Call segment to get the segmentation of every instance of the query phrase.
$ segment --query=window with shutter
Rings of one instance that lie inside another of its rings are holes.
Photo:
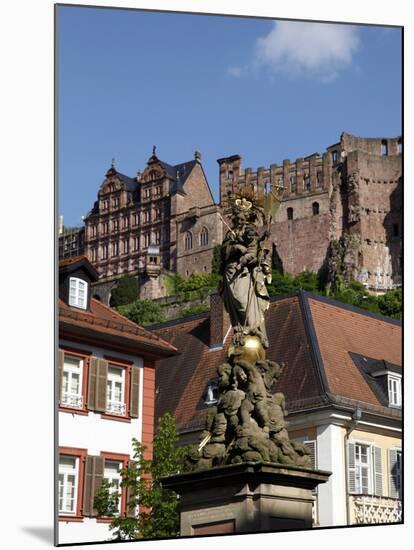
[[[62,388],[63,369],[64,365],[64,352],[63,350],[59,350],[59,354],[58,375],[58,397],[60,403]]]
[[[354,447],[355,451],[355,490],[357,494],[371,494],[371,449],[370,445],[355,443]]]
[[[388,465],[389,487],[389,496],[396,499],[401,498],[401,477],[402,467],[401,469],[402,461],[402,455],[401,450],[397,449],[388,449]]]
[[[355,444],[349,442],[348,445],[348,489],[349,493],[356,493],[356,487],[355,464]]]
[[[130,416],[133,418],[139,418],[139,399],[140,377],[140,369],[136,367],[131,367],[131,374],[130,397]]]
[[[106,408],[106,388],[108,368],[108,361],[95,357],[91,357],[89,367],[88,393],[87,406],[89,410],[101,412],[105,412]]]
[[[94,502],[96,491],[100,488],[104,474],[104,458],[100,456],[92,456],[90,455],[86,457],[85,474],[83,509],[83,515],[93,517],[97,516],[97,511],[94,507]]]
[[[121,470],[123,466],[123,462],[109,460],[105,459],[104,466],[104,479],[111,484],[109,491],[110,494],[117,493],[121,496],[121,480],[122,482]],[[118,503],[118,512],[121,513],[121,498],[119,498]]]
[[[312,469],[317,469],[317,464],[316,445],[316,441],[314,440],[307,440],[303,442],[305,446],[309,449],[311,461]]]
[[[373,453],[374,475],[374,491],[375,495],[379,496],[383,496],[383,481],[382,468],[382,464],[381,447],[373,447],[372,451]]]
[[[133,490],[131,486],[127,486],[126,499],[126,509],[127,517],[135,517],[136,513],[136,495]],[[128,468],[134,470],[136,469],[137,462],[133,460],[129,460],[128,464]]]
[[[77,508],[78,473],[79,471],[79,458],[72,456],[60,456],[59,461],[58,493],[58,506],[60,515],[75,515]]]

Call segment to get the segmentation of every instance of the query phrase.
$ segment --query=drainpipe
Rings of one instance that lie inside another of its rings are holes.
[[[350,526],[350,515],[349,492],[349,486],[348,463],[348,444],[349,436],[356,427],[358,423],[361,418],[362,414],[360,407],[357,407],[352,414],[352,421],[350,425],[347,429],[344,438],[344,446],[345,468],[345,476],[346,498],[346,507],[347,525]]]

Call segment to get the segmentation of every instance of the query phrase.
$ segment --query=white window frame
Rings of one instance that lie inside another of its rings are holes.
[[[357,494],[373,494],[373,475],[372,452],[372,445],[370,444],[358,441],[354,441],[355,449],[355,489]],[[362,447],[366,448],[367,452],[367,463],[363,463],[362,461],[357,458],[357,447],[363,448]],[[367,477],[368,481],[367,492],[363,491],[362,482],[362,468],[367,469]]]
[[[402,404],[402,396],[401,377],[397,375],[388,375],[388,392],[389,406],[401,408]]]
[[[77,510],[79,467],[79,457],[62,454],[59,458],[58,494],[58,501],[59,515],[76,515]],[[68,478],[72,475],[74,476],[73,497],[69,499],[73,501],[73,510],[68,510],[66,506],[68,500],[67,493],[68,483]],[[67,470],[61,463],[61,457],[72,459],[75,464],[74,470]],[[61,500],[64,505],[61,508]],[[61,494],[61,489],[62,491],[62,497]]]
[[[105,458],[104,463],[104,478],[110,483],[117,482],[117,487],[112,486],[108,489],[110,494],[117,493],[119,494],[118,507],[118,512],[121,513],[121,508],[122,492],[121,483],[122,479],[121,470],[123,467],[123,463],[118,460]],[[113,473],[113,469],[109,470],[109,464],[117,464],[117,473],[115,474]]]
[[[63,406],[73,408],[83,408],[83,360],[72,355],[66,354],[64,358],[62,388],[60,404]],[[77,394],[71,391],[72,382],[72,378],[74,374],[79,374],[79,386]],[[67,381],[68,391],[65,391],[65,374],[67,374]],[[68,361],[75,361],[79,364],[76,367]]]
[[[88,300],[88,284],[85,280],[75,277],[69,277],[69,306],[76,307],[82,309],[86,309]],[[83,288],[84,294],[81,298],[81,291]]]
[[[126,416],[125,389],[125,369],[117,365],[109,364],[108,368],[107,385],[107,396],[106,403],[107,401],[106,410],[107,413],[122,416]],[[119,377],[115,377],[114,373],[111,373],[111,369],[115,369],[121,372],[121,400],[115,399],[116,392],[115,389],[116,384],[119,383]]]

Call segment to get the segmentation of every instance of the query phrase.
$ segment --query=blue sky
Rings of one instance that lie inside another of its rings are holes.
[[[144,168],[155,143],[159,158],[173,165],[193,158],[195,149],[201,150],[203,166],[216,199],[218,195],[218,158],[240,153],[244,167],[255,168],[324,151],[327,146],[337,142],[342,131],[362,136],[398,136],[401,132],[401,31],[395,28],[337,25],[252,19],[59,6],[58,11],[58,101],[59,213],[64,215],[65,225],[78,225],[96,200],[97,191],[114,156],[117,170],[131,176]]]

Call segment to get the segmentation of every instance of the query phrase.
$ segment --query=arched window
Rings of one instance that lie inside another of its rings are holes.
[[[318,215],[319,213],[319,204],[318,202],[314,202],[312,205],[313,216],[314,215]]]
[[[287,219],[289,220],[293,220],[293,208],[289,207],[288,209],[287,207]]]
[[[192,249],[192,234],[189,230],[185,235],[184,242],[185,250],[189,250]]]
[[[208,244],[208,240],[209,236],[208,233],[208,229],[205,227],[203,227],[201,232],[200,235],[200,244],[201,246],[205,246]]]

